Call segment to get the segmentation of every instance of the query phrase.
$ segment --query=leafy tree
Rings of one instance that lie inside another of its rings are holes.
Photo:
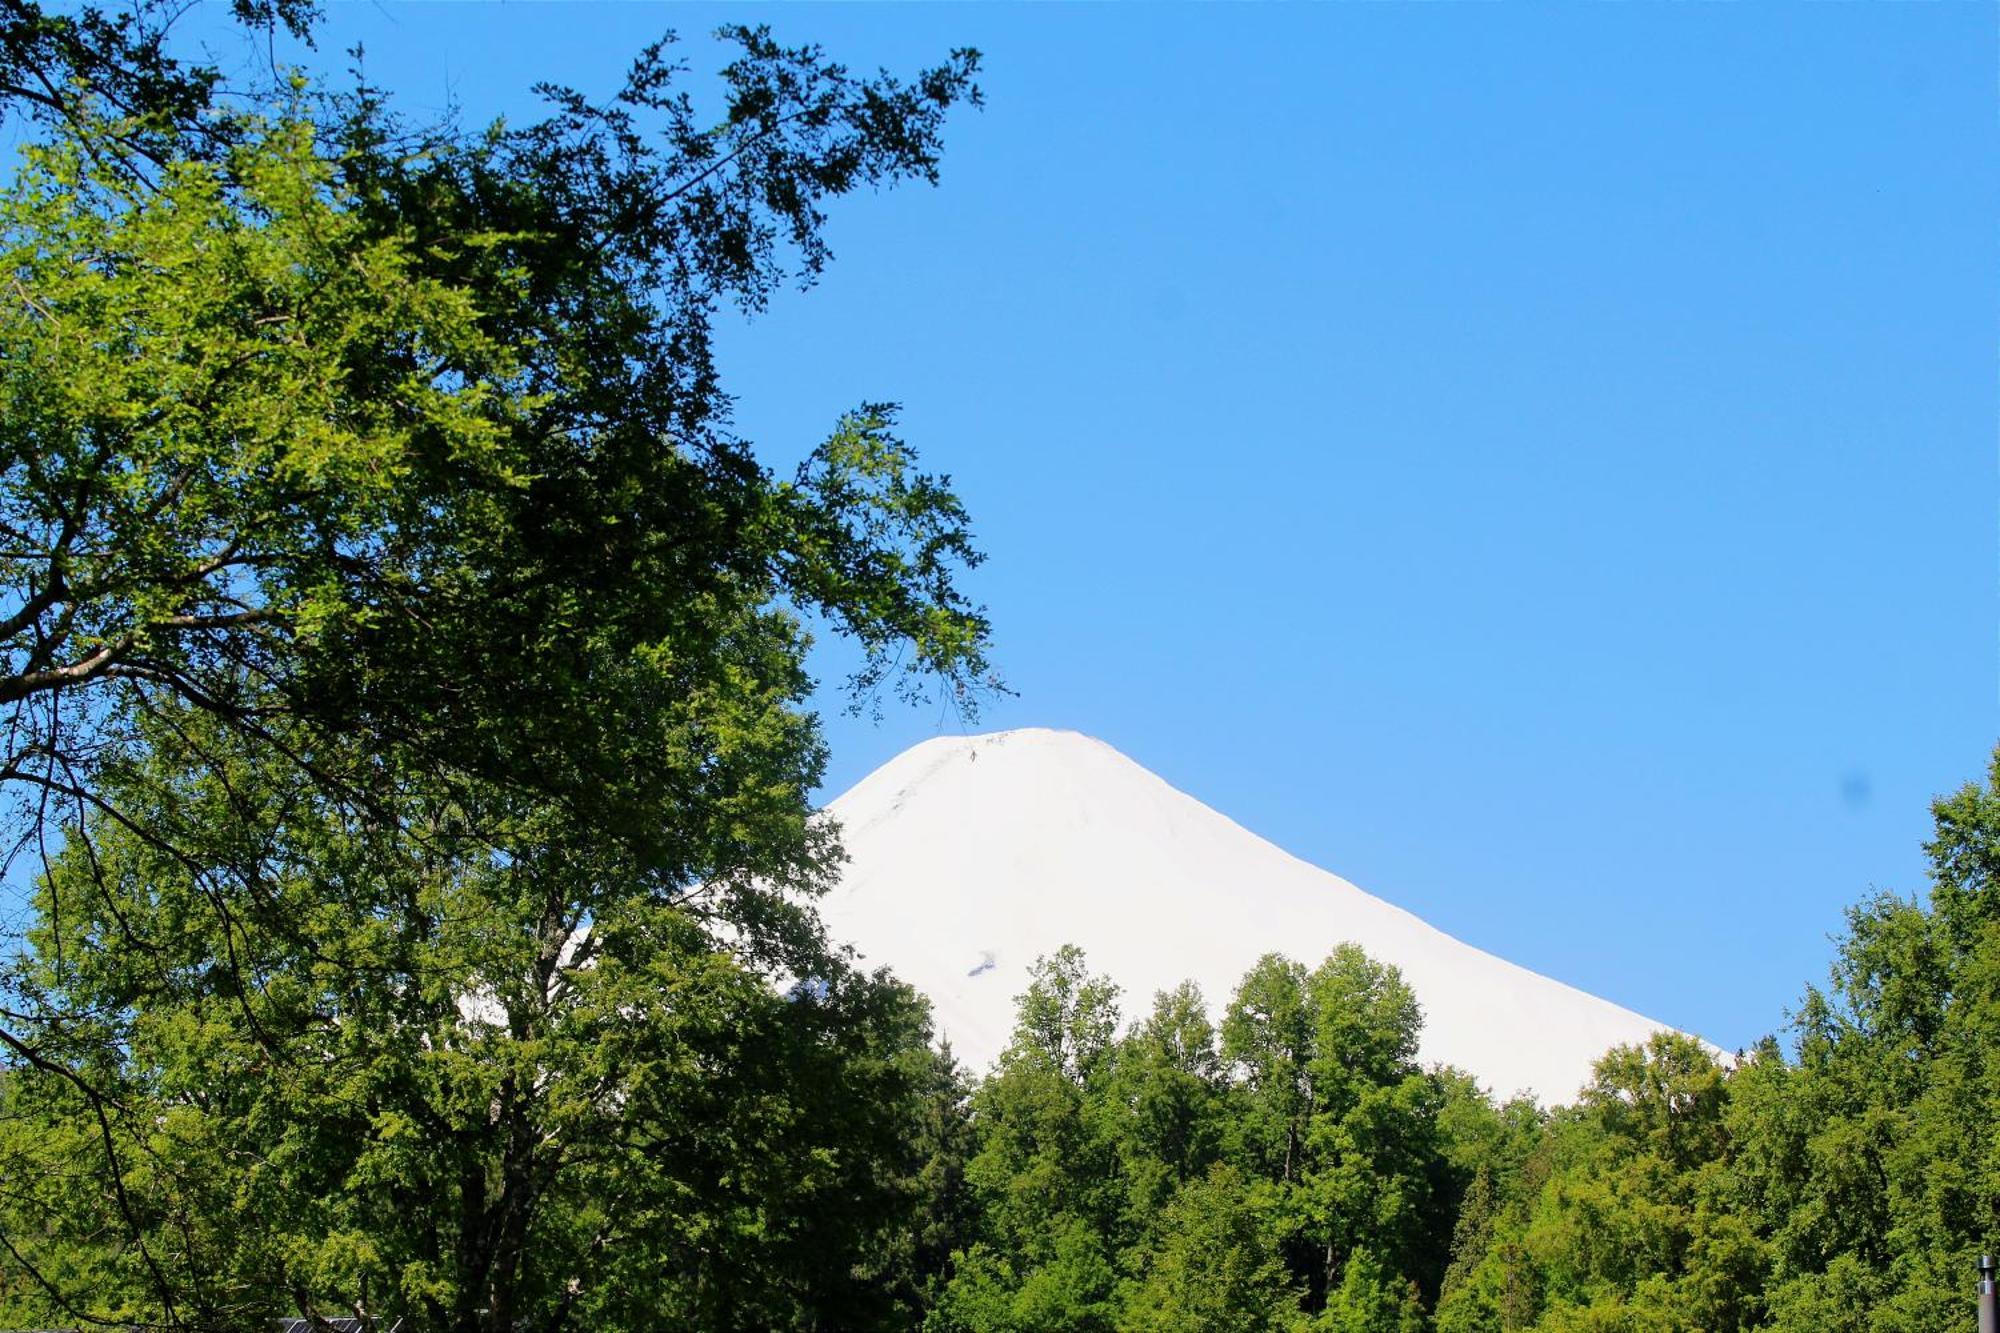
[[[1340,1282],[1347,1257],[1363,1248],[1416,1262],[1434,1290],[1442,1275],[1451,1224],[1432,1207],[1432,1189],[1441,1166],[1436,1128],[1443,1086],[1413,1063],[1422,1014],[1399,974],[1346,943],[1310,972],[1275,954],[1260,960],[1243,980],[1223,1020],[1223,1051],[1240,1077],[1243,1112],[1234,1132],[1235,1156],[1262,1185],[1290,1269],[1306,1288],[1307,1309],[1321,1311]],[[1418,1239],[1428,1229],[1439,1233],[1427,1241]]]
[[[1081,1088],[1099,1072],[1111,1048],[1119,1018],[1117,985],[1106,978],[1090,974],[1082,950],[1066,944],[1054,955],[1036,960],[1030,971],[1030,986],[1018,999],[1018,1020],[1013,1040],[1001,1056],[1002,1066],[1020,1065],[1047,1072]]]
[[[939,1081],[922,1006],[901,986],[849,972],[823,950],[811,981],[782,992],[770,970],[685,903],[611,891],[590,895],[587,923],[567,894],[593,888],[586,847],[554,845],[506,862],[411,847],[391,862],[291,801],[266,880],[267,908],[225,924],[192,877],[141,839],[113,832],[59,858],[42,892],[43,924],[22,988],[62,994],[70,1021],[42,1043],[81,1079],[23,1078],[24,1137],[6,1143],[33,1189],[14,1211],[13,1252],[71,1304],[99,1318],[140,1315],[224,1328],[278,1308],[381,1313],[435,1328],[588,1327],[782,1328],[891,1326],[912,1304],[896,1245],[924,1186],[923,1113]],[[125,1238],[66,1293],[47,1265],[109,1234]],[[286,800],[246,758],[229,770],[233,799]],[[240,989],[214,952],[227,938],[259,983]],[[170,787],[158,795],[185,810],[205,793]],[[553,900],[570,903],[552,929],[541,915]],[[370,906],[363,925],[346,893]]]
[[[793,269],[809,279],[824,261],[820,205],[855,187],[935,174],[943,114],[973,94],[970,53],[902,84],[736,28],[719,107],[699,109],[662,46],[643,54],[621,95],[602,106],[556,89],[552,119],[519,131],[409,130],[368,90],[336,98],[302,88],[228,112],[168,62],[97,78],[90,61],[153,60],[147,29],[89,11],[54,19],[14,6],[0,40],[14,68],[73,69],[0,212],[14,299],[0,307],[0,706],[8,711],[0,780],[38,879],[34,928],[0,990],[7,1085],[0,1292],[59,1317],[234,1329],[278,1311],[403,1313],[413,1328],[856,1327],[907,1319],[921,1264],[893,1240],[923,1187],[922,1106],[940,1095],[920,1005],[889,980],[854,975],[824,943],[809,906],[838,857],[834,831],[811,816],[824,751],[807,701],[807,616],[860,642],[859,698],[892,684],[897,661],[961,694],[982,685],[985,623],[954,582],[975,559],[958,502],[893,434],[889,408],[858,408],[786,479],[731,432],[708,334],[722,302],[757,309]]]
[[[1422,1231],[1431,1216],[1429,1193],[1439,1148],[1435,1125],[1442,1098],[1437,1080],[1418,1071],[1414,1060],[1422,1019],[1415,997],[1396,970],[1368,958],[1358,946],[1343,943],[1307,978],[1307,998],[1315,1026],[1312,1057],[1308,1066],[1312,1111],[1306,1138],[1309,1165],[1298,1202],[1304,1231],[1318,1248],[1321,1270],[1312,1281],[1331,1290],[1350,1255],[1365,1249],[1373,1256],[1398,1256],[1440,1271],[1448,1234],[1427,1240]]]
[[[930,1326],[942,1330],[1033,1329],[1108,1330],[1116,1312],[1114,1258],[1126,1240],[1115,1120],[1103,1112],[1118,1018],[1116,986],[1090,973],[1082,951],[1067,945],[1054,955],[1036,960],[1018,1004],[1018,1026],[995,1071],[974,1095],[973,1114],[979,1149],[966,1171],[981,1205],[982,1238],[966,1252]]]
[[[119,168],[143,175],[143,168],[188,156],[213,156],[230,142],[235,127],[228,118],[214,115],[224,83],[215,66],[178,59],[168,51],[169,30],[184,8],[164,0],[140,0],[113,12],[92,4],[48,8],[32,0],[0,0],[0,122],[16,122],[33,129],[64,131],[99,118],[106,109],[115,118]],[[279,30],[308,39],[320,8],[309,0],[230,0],[229,13],[251,38],[269,37]]]
[[[1218,1050],[1193,987],[1160,995],[1147,1021],[1105,1048],[1110,1023],[1078,1024],[1088,973],[1075,957],[1032,1002],[1014,1055],[976,1095],[984,1232],[934,1316],[934,1328],[1100,1327],[1115,1282],[1121,1328],[1296,1327],[1381,1333],[1711,1333],[1757,1329],[1912,1333],[1966,1322],[1971,1257],[2000,1236],[2000,1178],[1988,1149],[2000,1134],[2000,1078],[1990,1052],[2000,1007],[2000,755],[1991,779],[1937,803],[1929,903],[1882,895],[1853,910],[1828,986],[1806,992],[1791,1053],[1773,1039],[1728,1062],[1698,1040],[1667,1032],[1605,1054],[1576,1105],[1548,1110],[1520,1100],[1497,1106],[1463,1073],[1414,1066],[1421,1013],[1396,972],[1345,946],[1311,971],[1273,954],[1246,974],[1223,1019]]]
[[[1764,1256],[1761,1241],[1740,1210],[1728,1168],[1731,1148],[1723,1115],[1727,1087],[1723,1067],[1694,1039],[1661,1032],[1642,1047],[1618,1048],[1602,1059],[1580,1105],[1549,1120],[1542,1143],[1521,1164],[1518,1184],[1489,1183],[1479,1242],[1462,1228],[1451,1290],[1440,1311],[1439,1329],[1574,1328],[1748,1328],[1758,1321]],[[1466,1253],[1465,1244],[1483,1245],[1484,1255]]]
[[[1105,1239],[1077,1217],[1058,1218],[1032,1267],[1018,1268],[1014,1260],[982,1242],[961,1258],[957,1272],[923,1327],[933,1333],[1112,1333],[1117,1312],[1117,1274],[1106,1251]]]
[[[1437,1320],[1441,1333],[1518,1329],[1847,1330],[1911,1332],[1964,1322],[1970,1258],[2000,1235],[2000,1182],[1987,1149],[2000,1129],[1990,1033],[2000,1029],[2000,882],[1992,849],[2000,843],[2000,768],[1991,780],[1936,803],[1929,905],[1885,894],[1853,909],[1827,988],[1809,990],[1796,1018],[1796,1057],[1768,1040],[1728,1068],[1692,1039],[1668,1035],[1607,1054],[1580,1106],[1552,1118],[1530,1154],[1503,1153],[1466,1199],[1452,1274]]]
[[[1810,991],[1799,1015],[1798,1066],[1762,1098],[1778,1112],[1759,1140],[1768,1159],[1761,1196],[1775,1206],[1771,1229],[1778,1254],[1771,1301],[1776,1329],[1859,1326],[1895,1332],[1940,1327],[1963,1316],[1965,1278],[1972,1258],[2000,1237],[2000,1172],[1990,1148],[2000,1134],[2000,1063],[1994,1059],[1992,1034],[2000,1028],[2000,788],[2000,754],[1986,780],[1933,803],[1935,834],[1926,846],[1933,883],[1927,906],[1885,894],[1851,911],[1827,992]],[[1772,1166],[1804,1164],[1780,1185]]]
[[[897,655],[963,689],[981,679],[984,621],[957,594],[952,572],[973,561],[958,503],[890,433],[887,408],[846,417],[793,479],[775,478],[731,432],[707,337],[717,302],[760,306],[783,277],[786,241],[808,276],[823,262],[819,201],[863,184],[934,174],[942,114],[970,91],[970,55],[905,84],[856,79],[812,50],[783,50],[758,31],[736,29],[725,104],[710,121],[676,87],[663,48],[649,52],[609,107],[558,92],[555,118],[518,132],[432,137],[417,154],[374,97],[347,98],[330,124],[314,125],[296,105],[243,113],[222,159],[175,159],[149,184],[113,169],[125,150],[104,107],[30,153],[0,220],[18,298],[0,311],[0,399],[7,425],[0,443],[0,583],[11,591],[0,629],[0,699],[9,723],[0,772],[33,841],[123,818],[97,783],[97,766],[130,748],[133,717],[169,705],[199,711],[294,763],[326,798],[374,821],[393,820],[404,773],[552,804],[631,858],[634,874],[680,885],[707,871],[673,841],[689,811],[787,787],[817,771],[817,741],[803,716],[786,767],[754,773],[719,760],[712,744],[661,746],[659,690],[716,701],[794,686],[805,637],[779,605],[817,611],[864,646],[863,690],[883,684]],[[788,676],[749,675],[736,639],[755,620],[771,660]]]
[[[353,101],[335,126],[249,117],[223,162],[176,161],[156,188],[104,168],[119,146],[101,121],[35,151],[0,220],[21,298],[0,312],[6,418],[0,581],[13,592],[0,632],[0,703],[10,711],[4,774],[37,831],[101,805],[92,766],[131,714],[165,697],[294,758],[328,797],[393,816],[394,787],[381,762],[338,767],[315,750],[365,730],[369,757],[572,807],[655,875],[686,875],[665,834],[686,802],[724,797],[703,757],[655,748],[647,677],[724,694],[735,686],[729,634],[781,602],[818,611],[865,646],[864,689],[881,684],[896,653],[962,687],[980,676],[983,621],[957,595],[951,571],[973,559],[957,503],[889,432],[886,408],[851,414],[791,481],[773,477],[729,430],[707,338],[717,301],[759,306],[782,276],[780,237],[790,236],[808,275],[822,262],[818,200],[865,183],[933,173],[940,116],[969,87],[970,57],[926,75],[918,88],[853,78],[821,58],[740,29],[719,126],[702,121],[655,50],[609,109],[561,93],[558,117],[526,131],[439,142],[411,158],[374,100]],[[666,150],[637,137],[645,113],[667,121]]]
[[[1792,1052],[1773,1039],[1728,1062],[1697,1040],[1668,1032],[1606,1053],[1576,1105],[1546,1110],[1521,1099],[1498,1106],[1462,1072],[1414,1066],[1421,1013],[1399,975],[1348,945],[1311,970],[1272,954],[1242,979],[1215,1038],[1192,986],[1158,996],[1150,1018],[1106,1047],[1111,1022],[1079,1023],[1088,975],[1079,957],[1048,973],[1010,1059],[975,1096],[984,1233],[940,1307],[935,1328],[1101,1327],[1114,1281],[1121,1328],[1296,1327],[1376,1333],[1711,1333],[1757,1329],[1908,1333],[1965,1323],[1971,1257],[2000,1235],[2000,1178],[1988,1149],[2000,1134],[2000,1086],[1990,1052],[2000,1008],[2000,760],[1991,780],[1937,803],[1929,903],[1882,895],[1853,910],[1828,986],[1807,991]]]
[[[1198,986],[1187,983],[1156,996],[1152,1014],[1119,1044],[1105,1103],[1115,1120],[1111,1130],[1121,1154],[1121,1172],[1129,1184],[1129,1225],[1135,1234],[1145,1233],[1179,1188],[1202,1175],[1220,1159],[1226,1115],[1221,1062],[1216,1048],[1215,1033]]]
[[[1306,972],[1302,967],[1274,953],[1259,960],[1239,985],[1222,1023],[1222,1055],[1234,1068],[1245,1092],[1246,1110],[1240,1121],[1238,1151],[1254,1172],[1289,1183],[1298,1175],[1306,1120],[1312,1108],[1309,1068],[1313,1053],[1313,1022],[1305,994]]]

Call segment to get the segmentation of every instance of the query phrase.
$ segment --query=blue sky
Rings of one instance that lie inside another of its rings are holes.
[[[416,109],[530,115],[534,79],[606,88],[644,40],[746,18],[864,65],[909,69],[960,44],[985,52],[987,106],[951,126],[943,184],[842,201],[831,211],[835,263],[818,287],[729,332],[724,353],[744,432],[789,458],[860,400],[900,400],[907,435],[958,482],[991,558],[973,583],[995,618],[999,661],[1018,696],[988,706],[979,727],[1066,726],[1096,735],[1257,832],[1489,950],[1732,1046],[1776,1028],[1806,982],[1823,977],[1843,907],[1875,889],[1919,890],[1929,797],[1979,774],[2000,731],[1996,669],[1996,15],[1992,6],[786,6],[334,4],[321,50],[366,42],[370,74]],[[909,744],[962,722],[933,708],[831,723],[834,792]]]

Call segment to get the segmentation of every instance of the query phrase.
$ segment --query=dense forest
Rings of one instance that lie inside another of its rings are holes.
[[[340,86],[280,68],[247,87],[175,57],[173,2],[111,10],[0,0],[0,112],[19,153],[0,211],[0,759],[0,1326],[243,1331],[282,1315],[400,1320],[404,1333],[834,1330],[1791,1330],[1926,1333],[1967,1322],[1971,1255],[2000,1236],[2000,1078],[1984,1049],[2000,1031],[2000,775],[1938,803],[1928,902],[1882,897],[1855,908],[1830,976],[1775,1038],[1728,1061],[1684,1037],[1608,1053],[1573,1106],[1498,1103],[1462,1073],[1420,1066],[1421,997],[1359,950],[1261,962],[1230,996],[1125,997],[1073,949],[1039,961],[996,1069],[959,1069],[908,986],[858,967],[813,910],[840,870],[838,835],[813,809],[827,762],[809,656],[814,632],[851,641],[857,707],[905,693],[973,706],[993,688],[987,619],[960,585],[980,559],[960,500],[896,432],[893,405],[858,402],[780,474],[735,429],[712,342],[721,311],[755,312],[826,264],[825,210],[852,191],[938,179],[946,118],[980,97],[969,50],[909,75],[863,74],[755,28],[726,28],[705,90],[669,41],[643,52],[609,98],[552,86],[533,124],[410,124],[360,77]],[[252,46],[313,30],[304,0],[237,0],[227,14]]]

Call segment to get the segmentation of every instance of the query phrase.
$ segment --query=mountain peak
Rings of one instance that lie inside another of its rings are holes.
[[[1612,1045],[1643,1040],[1664,1025],[1473,948],[1327,871],[1301,861],[1174,788],[1109,745],[1075,731],[1025,729],[928,739],[891,760],[831,804],[851,859],[822,908],[833,937],[854,944],[868,965],[884,964],[931,997],[940,1031],[975,1069],[995,1059],[1011,1032],[1014,1005],[1035,959],[1071,942],[1083,948],[1094,967],[1125,987],[1125,1019],[1143,1018],[1154,992],[1194,979],[1217,1015],[1245,971],[1265,952],[1282,952],[1311,967],[1344,940],[1401,969],[1426,1014],[1421,1058],[1464,1068],[1502,1095],[1525,1090],[1548,1100],[1566,1100],[1588,1079],[1593,1061]]]

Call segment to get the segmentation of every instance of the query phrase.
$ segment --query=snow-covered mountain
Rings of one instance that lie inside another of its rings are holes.
[[[822,909],[833,936],[857,946],[866,965],[885,965],[931,997],[938,1026],[967,1066],[982,1072],[1004,1047],[1031,962],[1069,942],[1084,948],[1092,968],[1122,984],[1127,1021],[1149,1012],[1153,993],[1193,978],[1218,1018],[1243,973],[1263,954],[1277,950],[1310,966],[1348,939],[1401,970],[1426,1014],[1421,1059],[1464,1067],[1500,1095],[1526,1090],[1554,1103],[1571,1099],[1602,1052],[1667,1026],[1471,947],[1324,870],[1301,861],[1184,794],[1101,742],[1073,732],[1028,729],[927,741],[901,754],[832,803],[851,862]]]

